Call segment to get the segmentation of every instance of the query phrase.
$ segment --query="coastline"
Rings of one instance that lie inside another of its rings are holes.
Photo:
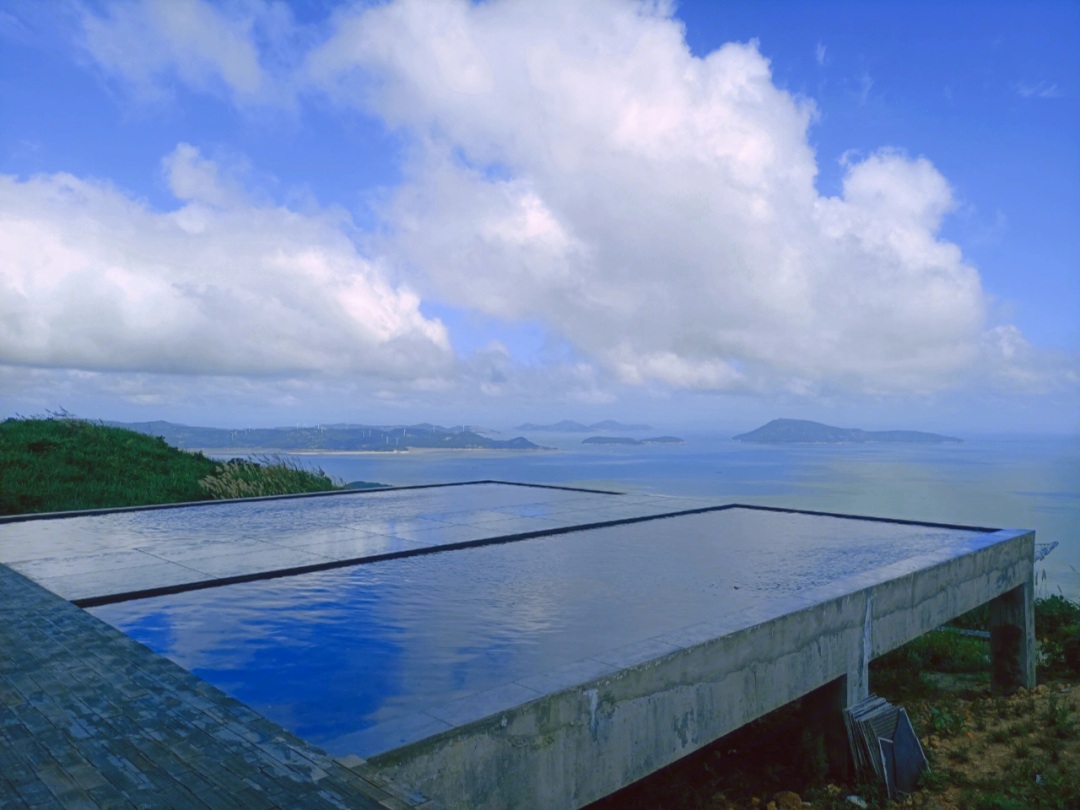
[[[248,455],[288,455],[353,456],[377,456],[381,457],[414,453],[431,454],[471,453],[480,452],[505,453],[532,453],[542,451],[559,451],[559,448],[546,447],[528,448],[453,448],[431,447],[414,447],[405,449],[383,450],[328,450],[320,449],[234,448],[185,448],[186,452],[220,456],[225,455],[243,456]]]

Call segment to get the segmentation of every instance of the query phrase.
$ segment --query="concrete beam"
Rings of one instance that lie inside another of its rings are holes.
[[[838,684],[832,698],[849,704],[866,695],[868,661],[992,599],[1000,627],[1029,627],[1034,532],[1007,530],[980,535],[969,552],[958,556],[926,555],[660,637],[627,650],[616,671],[506,709],[369,759],[375,767],[454,808],[578,808],[630,784],[759,717],[830,683]],[[1025,679],[1033,661],[1026,643],[1020,644],[1019,665]]]

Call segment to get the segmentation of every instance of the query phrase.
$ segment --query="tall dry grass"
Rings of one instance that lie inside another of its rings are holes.
[[[308,468],[296,459],[275,454],[247,459],[236,458],[219,465],[216,470],[199,481],[199,487],[213,499],[230,499],[326,491],[342,488],[342,484],[329,476],[320,468]]]

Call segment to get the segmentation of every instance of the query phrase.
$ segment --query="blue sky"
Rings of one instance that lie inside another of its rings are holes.
[[[875,426],[1075,431],[1080,427],[1080,236],[1080,108],[1076,78],[1080,7],[1075,3],[758,3],[504,2],[279,3],[188,0],[39,4],[0,1],[0,400],[4,414],[63,407],[87,417],[275,424],[305,421],[481,421],[503,424],[569,417],[743,426],[782,415]]]

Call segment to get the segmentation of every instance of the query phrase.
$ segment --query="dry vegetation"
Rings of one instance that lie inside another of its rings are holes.
[[[293,458],[274,455],[248,459],[234,459],[218,466],[214,472],[199,481],[199,486],[213,499],[227,499],[326,491],[340,488],[340,484],[326,475],[321,468],[309,469]]]

